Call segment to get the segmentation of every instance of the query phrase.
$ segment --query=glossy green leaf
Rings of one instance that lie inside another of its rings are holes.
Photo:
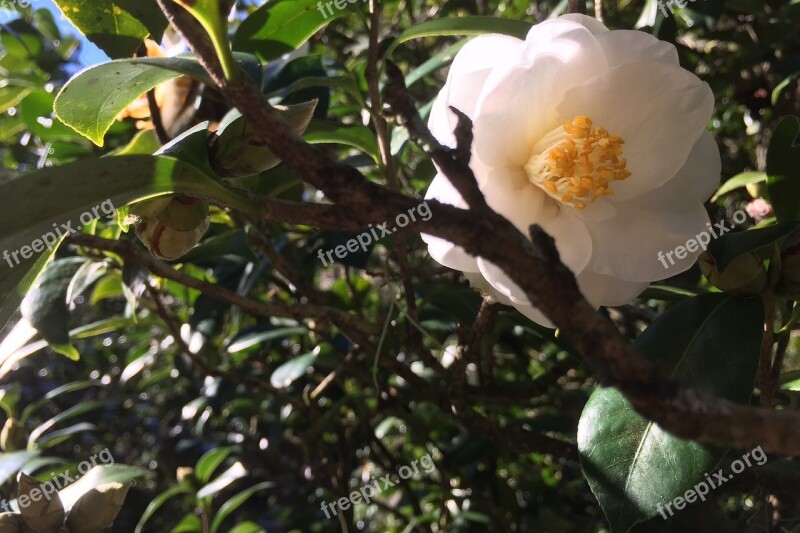
[[[281,365],[275,370],[270,379],[272,386],[279,388],[284,388],[288,386],[294,381],[306,373],[307,369],[315,362],[319,352],[319,347],[311,352],[294,358]]]
[[[242,463],[237,461],[213,481],[209,483],[200,489],[197,494],[197,498],[200,499],[213,496],[230,485],[235,481],[245,476],[247,472]]]
[[[65,384],[50,391],[42,398],[32,403],[25,408],[19,418],[20,422],[24,424],[29,418],[35,412],[44,405],[63,394],[83,390],[90,387],[97,386],[102,386],[102,382],[95,380],[83,380]]]
[[[712,241],[708,246],[708,250],[715,258],[719,271],[723,272],[729,263],[744,253],[751,252],[757,253],[771,252],[773,245],[782,243],[795,234],[800,226],[797,222],[788,222],[760,228],[756,228],[736,233],[728,233]]]
[[[335,11],[326,17],[318,10],[319,0],[271,0],[245,19],[237,30],[233,40],[233,48],[238,51],[252,53],[265,62],[271,61],[298,48],[320,29],[331,21],[348,13],[347,9]]]
[[[80,403],[61,412],[57,415],[44,422],[32,430],[29,439],[29,447],[33,448],[37,447],[37,442],[42,435],[56,425],[62,422],[84,414],[90,411],[107,406],[106,402],[94,401]]]
[[[710,201],[714,202],[722,196],[737,189],[744,187],[749,184],[760,183],[766,181],[767,177],[765,173],[759,172],[744,172],[732,177],[728,180],[719,188]]]
[[[98,145],[103,147],[105,135],[121,111],[155,86],[181,75],[186,75],[209,84],[213,83],[195,57],[176,57],[127,59],[119,60],[87,68],[76,75],[67,83],[56,98],[55,107],[56,115],[66,124]],[[238,53],[236,58],[245,70],[252,70],[258,61],[252,56]]]
[[[252,333],[240,336],[233,340],[227,349],[228,353],[236,353],[271,340],[277,339],[293,335],[300,335],[305,334],[309,331],[304,327],[287,327]]]
[[[315,120],[310,125],[304,136],[305,140],[311,144],[340,144],[353,147],[371,156],[376,162],[380,161],[380,154],[376,138],[370,129],[364,126],[346,126]]]
[[[768,147],[767,160],[767,185],[774,211],[779,222],[784,222],[800,220],[800,117],[788,116],[782,119],[774,131]]]
[[[230,533],[266,533],[266,531],[257,524],[248,521],[237,525],[228,532]]]
[[[36,450],[24,450],[7,453],[0,453],[0,484],[4,484],[13,477],[30,461],[38,457],[41,452]]]
[[[276,486],[271,482],[262,482],[251,487],[237,494],[223,504],[215,516],[211,526],[211,533],[217,533],[225,519],[248,500],[254,494],[259,491]]]
[[[635,524],[658,514],[660,505],[667,504],[702,480],[722,458],[724,451],[677,438],[640,416],[615,388],[600,388],[592,394],[579,421],[578,442],[584,472],[609,521],[613,532],[626,532]],[[706,294],[675,305],[651,325],[634,344],[637,351],[685,386],[709,392],[739,403],[747,403],[752,392],[759,359],[764,316],[763,304],[759,298],[734,297],[718,294]]]
[[[28,174],[25,178],[0,185],[0,194],[19,200],[0,211],[0,250],[7,250],[11,256],[22,247],[27,246],[67,224],[74,229],[80,226],[80,217],[108,200],[115,206],[121,206],[134,201],[172,192],[195,194],[226,202],[242,202],[242,198],[219,183],[208,178],[194,167],[173,158],[140,155],[81,161]],[[52,250],[40,256],[22,258],[19,264],[14,263],[13,257],[0,262],[0,326],[4,326],[17,308],[24,293],[33,283],[33,279],[25,279],[27,273],[42,269]]]
[[[386,52],[388,58],[398,46],[408,41],[425,37],[450,36],[478,35],[491,33],[502,34],[524,39],[531,28],[531,24],[524,21],[487,16],[466,16],[462,17],[449,17],[429,20],[410,28],[399,35]]]
[[[151,34],[155,40],[160,40],[160,36],[166,28],[167,22],[155,1],[129,0],[54,0],[67,18],[91,41],[104,51],[111,58],[131,57],[146,37]]]
[[[208,451],[198,460],[195,470],[195,477],[203,483],[209,482],[208,481],[216,470],[222,463],[232,452],[232,448],[227,447],[223,448],[219,448]]]
[[[71,347],[69,335],[70,325],[70,314],[66,298],[69,287],[75,275],[87,261],[85,258],[74,257],[56,260],[48,265],[41,276],[31,288],[23,300],[20,309],[23,317],[29,321],[42,335],[55,350],[70,358],[76,359],[77,352]]]
[[[134,533],[141,533],[143,528],[158,510],[160,508],[169,500],[177,496],[194,492],[190,485],[187,483],[183,483],[178,485],[173,486],[161,493],[149,503],[136,526]]]

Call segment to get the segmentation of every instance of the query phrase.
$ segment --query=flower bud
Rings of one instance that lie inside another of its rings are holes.
[[[177,467],[176,478],[179,483],[192,479],[194,475],[194,469],[191,467]]]
[[[0,516],[0,533],[23,533],[23,523],[21,515],[13,513],[2,513]]]
[[[746,253],[739,256],[729,263],[721,274],[717,268],[716,261],[710,252],[705,252],[699,256],[699,264],[703,274],[711,284],[723,291],[734,294],[760,294],[767,286],[767,272],[761,260],[754,253]]]
[[[212,167],[219,176],[231,178],[245,177],[259,174],[278,165],[280,161],[264,144],[260,137],[261,133],[244,118],[239,111],[234,110],[225,117],[211,143],[210,156]],[[298,134],[304,133],[309,125],[318,102],[315,100],[301,104],[288,106],[274,106],[278,112]]]
[[[115,482],[101,485],[85,493],[72,507],[67,518],[67,525],[71,533],[96,533],[111,526],[122,507],[130,485]]]
[[[207,201],[184,195],[173,196],[167,203],[162,200],[144,206],[132,208],[130,213],[137,219],[136,233],[154,256],[165,259],[177,259],[184,255],[200,241],[210,225],[209,208]]]
[[[22,518],[27,529],[34,533],[51,533],[60,529],[64,522],[65,515],[62,503],[53,484],[41,484],[35,479],[21,472],[18,485],[17,500]]]
[[[15,418],[8,418],[0,433],[0,447],[6,452],[11,452],[26,449],[30,434]]]

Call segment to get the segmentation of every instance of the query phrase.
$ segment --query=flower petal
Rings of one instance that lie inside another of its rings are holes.
[[[623,153],[632,175],[623,181],[613,183],[611,187],[614,192],[611,201],[627,200],[658,188],[676,175],[686,161],[694,145],[701,135],[713,111],[714,98],[709,86],[694,75],[678,66],[652,62],[622,65],[567,91],[558,108],[559,120],[565,122],[579,115],[589,116],[594,123],[623,138],[625,142]]]
[[[705,210],[699,202],[684,202],[682,210],[670,209],[670,206],[657,205],[658,199],[655,194],[646,201],[640,200],[616,204],[621,215],[613,219],[589,226],[594,245],[592,258],[588,270],[628,281],[645,282],[666,279],[689,269],[702,251],[687,252],[683,258],[678,258],[674,250],[680,246],[686,247],[688,241],[707,230],[709,219]]]
[[[457,124],[457,118],[448,108],[453,106],[472,118],[480,95],[486,80],[493,69],[504,63],[510,65],[518,62],[523,48],[523,41],[513,37],[496,34],[478,36],[466,44],[457,54],[449,70],[447,82],[438,96],[432,108],[429,120],[429,127],[434,135],[441,143],[454,147],[455,139],[452,133]]]
[[[675,192],[680,191],[682,202],[693,201],[705,202],[710,198],[720,185],[721,171],[721,160],[719,148],[711,132],[704,132],[695,144],[686,162],[677,175],[663,186],[647,196],[656,195],[662,198],[675,196]]]
[[[586,28],[573,22],[562,21],[538,32],[530,31],[524,54],[528,63],[517,64],[509,68],[499,67],[493,70],[486,82],[478,104],[474,121],[474,152],[484,164],[494,167],[522,167],[532,155],[531,150],[537,140],[560,124],[555,108],[567,89],[583,84],[587,78],[604,72],[606,68],[605,56],[595,38]]]
[[[428,251],[432,258],[446,267],[467,272],[479,272],[475,258],[466,253],[463,248],[438,237],[424,233],[420,236],[428,245]],[[426,193],[425,200],[434,199],[444,203],[463,208],[467,205],[463,199],[447,178],[441,174],[437,174]]]
[[[640,294],[649,286],[649,282],[633,282],[621,280],[613,277],[595,273],[587,269],[582,272],[577,278],[578,285],[587,300],[595,307],[604,306],[615,306],[628,304]]]
[[[614,30],[596,36],[596,37],[604,52],[610,68],[630,63],[655,61],[679,66],[679,60],[677,49],[674,45],[658,39],[650,34],[635,30]]]

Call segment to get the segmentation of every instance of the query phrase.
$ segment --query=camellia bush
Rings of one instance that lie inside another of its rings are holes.
[[[55,7],[34,1],[8,2],[0,33],[0,408],[0,533],[376,531],[697,532],[800,531],[800,342],[800,3],[796,0],[433,0],[92,0],[54,0]],[[110,59],[81,69],[75,53],[91,41]]]

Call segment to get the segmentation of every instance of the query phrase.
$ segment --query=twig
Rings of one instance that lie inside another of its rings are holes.
[[[333,308],[307,304],[298,304],[287,306],[265,303],[244,297],[219,285],[201,280],[179,271],[152,257],[149,253],[130,242],[110,240],[83,234],[74,234],[65,240],[70,244],[114,252],[121,257],[147,268],[155,275],[172,280],[222,301],[239,307],[245,311],[257,316],[293,318],[300,320],[307,318],[315,318],[319,320],[328,320],[340,326],[345,333],[356,332],[364,336],[375,335],[379,333],[376,327],[349,313]],[[358,338],[352,340],[358,343]]]
[[[568,13],[587,14],[586,0],[568,0],[568,5],[566,11]]]
[[[171,139],[165,128],[160,109],[157,103],[155,93],[155,89],[152,89],[147,92],[147,99],[153,126],[160,143],[164,145],[168,144],[171,140]]]
[[[491,261],[518,285],[530,301],[554,323],[594,370],[601,384],[617,387],[639,413],[677,436],[709,444],[749,449],[759,445],[768,453],[800,455],[800,417],[798,413],[745,407],[700,391],[681,388],[635,352],[629,343],[584,299],[570,270],[561,263],[553,240],[537,226],[531,228],[532,239],[522,234],[505,218],[491,210],[475,209],[480,205],[469,164],[453,160],[446,168],[437,162],[452,181],[463,185],[459,190],[473,209],[468,211],[434,201],[427,201],[433,216],[423,227],[425,232],[461,246],[468,254]],[[197,27],[179,19],[168,11],[170,19],[195,52],[215,83],[261,134],[266,146],[306,182],[322,191],[333,202],[347,208],[353,219],[365,224],[375,220],[384,220],[416,206],[417,201],[369,181],[355,168],[332,161],[303,141],[263,98],[259,89],[250,79],[237,86],[229,85],[214,64],[214,58]],[[163,9],[167,0],[158,0]],[[421,127],[410,123],[412,130]]]

